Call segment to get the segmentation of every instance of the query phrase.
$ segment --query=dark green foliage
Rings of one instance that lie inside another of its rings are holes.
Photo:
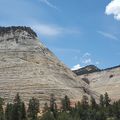
[[[4,114],[3,107],[4,101],[1,97],[0,100],[0,120],[4,120]]]
[[[92,96],[91,99],[91,108],[93,109],[97,109],[98,106],[94,98]]]
[[[0,27],[0,34],[1,36],[5,34],[5,33],[9,33],[11,31],[15,32],[16,31],[22,31],[20,30],[27,31],[32,37],[36,36],[35,37],[37,36],[35,32],[29,27],[21,26],[23,27],[19,26],[13,26],[9,27]]]
[[[107,107],[109,106],[111,101],[109,97],[107,91],[104,96],[105,96],[104,98],[104,102],[106,108]]]
[[[65,112],[63,112],[59,114],[57,120],[73,120],[71,115]]]
[[[54,94],[51,94],[50,99],[50,110],[53,114],[55,119],[57,116],[57,105],[55,101],[56,101]]]
[[[45,113],[40,120],[55,120],[54,116],[52,112],[49,111]]]
[[[100,107],[102,107],[103,109],[104,105],[104,96],[102,95],[100,95]]]
[[[12,116],[13,104],[7,103],[7,105],[5,111],[5,120],[12,120]]]
[[[63,111],[69,111],[71,107],[70,106],[70,100],[67,95],[62,99],[61,103],[62,101],[62,107]]]
[[[114,104],[110,103],[110,99],[107,93],[103,94],[105,95],[101,95],[99,100],[100,100],[98,105],[93,97],[91,97],[90,104],[89,103],[88,97],[84,95],[81,102],[77,102],[79,103],[75,104],[75,107],[71,107],[70,104],[70,99],[66,95],[62,100],[62,109],[58,110],[57,107],[55,96],[52,94],[51,93],[50,100],[50,104],[45,103],[44,108],[44,113],[42,117],[38,117],[37,115],[39,111],[39,100],[33,97],[34,98],[30,99],[28,108],[27,113],[28,116],[26,118],[26,110],[25,105],[20,98],[19,94],[16,95],[14,100],[13,104],[8,103],[5,109],[5,116],[4,113],[2,105],[4,104],[3,99],[0,98],[0,120],[120,120],[120,100],[113,103]],[[49,106],[51,107],[48,107]]]
[[[88,107],[88,100],[89,100],[87,96],[85,95],[84,94],[81,102],[82,107],[85,109],[89,108]]]
[[[50,99],[50,111],[54,112],[56,108],[56,101],[55,103],[56,100],[54,94],[51,94]]]
[[[44,105],[44,112],[48,111],[49,109],[48,104],[46,102]]]
[[[113,116],[117,119],[115,120],[120,120],[120,100],[118,101],[113,103]]]
[[[39,100],[33,97],[33,98],[29,100],[28,111],[28,117],[32,120],[37,120],[37,114],[39,111]]]
[[[107,118],[104,111],[97,111],[96,116],[96,120],[107,120]]]
[[[26,120],[26,110],[24,102],[22,102],[21,105],[21,118],[22,120]]]
[[[12,109],[12,116],[11,114],[12,120],[25,120],[26,118],[26,113],[24,104],[21,100],[20,95],[19,97],[19,93],[17,93],[16,97],[15,95],[14,103]]]

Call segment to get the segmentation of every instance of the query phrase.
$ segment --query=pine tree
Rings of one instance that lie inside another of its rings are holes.
[[[82,107],[86,109],[86,107],[87,109],[89,105],[88,102],[88,97],[85,95],[83,95],[81,103]]]
[[[20,95],[19,97],[19,93],[17,93],[15,97],[13,106],[12,111],[12,120],[25,120],[26,117],[25,116],[26,112],[25,114],[25,106],[22,104],[24,104],[21,100]]]
[[[109,97],[107,91],[104,96],[105,96],[104,98],[104,102],[106,108],[107,107],[109,106],[111,101]]]
[[[52,113],[49,111],[45,113],[40,120],[55,120],[53,113]]]
[[[120,100],[118,101],[113,103],[113,107],[111,108],[113,108],[113,112],[114,116],[116,119],[116,120],[120,120]]]
[[[21,118],[22,120],[26,120],[26,110],[24,102],[22,102],[21,107]]]
[[[63,98],[65,99],[62,99],[62,107],[63,111],[69,111],[71,107],[70,106],[70,100],[67,95]]]
[[[73,119],[70,114],[67,113],[67,112],[63,112],[59,114],[57,120],[73,120]]]
[[[28,117],[32,120],[36,120],[37,118],[37,114],[39,111],[39,100],[33,97],[31,97],[33,98],[29,100],[28,111]]]
[[[10,104],[8,102],[5,110],[5,120],[12,120],[12,116],[13,104]]]
[[[102,95],[100,95],[100,107],[104,107],[104,96]]]
[[[1,97],[0,100],[0,120],[4,120],[4,114],[3,107],[4,101]]]
[[[48,111],[49,109],[48,104],[46,102],[44,105],[44,112]]]
[[[97,104],[94,98],[92,96],[91,98],[91,107],[92,109],[96,109],[97,108]]]
[[[51,94],[50,99],[50,109],[53,113],[55,111],[56,107],[56,101],[55,103],[56,100],[54,94]]]

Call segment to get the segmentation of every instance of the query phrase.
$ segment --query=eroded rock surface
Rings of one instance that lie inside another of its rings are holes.
[[[117,67],[110,68],[103,70],[102,70],[98,72],[91,73],[78,76],[78,77],[79,80],[83,79],[87,79],[89,82],[89,86],[92,90],[96,92],[96,93],[103,94],[106,92],[108,92],[109,96],[111,97],[113,101],[116,100],[120,99],[120,66],[115,66]]]
[[[52,92],[55,96],[56,96],[57,100],[62,98],[66,95],[68,95],[71,99],[75,101],[80,100],[83,94],[89,95],[93,95],[92,91],[88,93],[89,89],[87,84],[83,81],[78,81],[75,74],[69,69],[60,61],[57,58],[53,53],[40,42],[37,36],[34,31],[33,32],[30,28],[24,27],[10,27],[5,28],[1,27],[0,30],[0,96],[4,98],[7,101],[11,101],[14,97],[17,92],[19,92],[22,97],[27,103],[29,99],[34,96],[35,97],[39,98],[41,102],[41,104],[44,103],[49,100],[49,97]]]

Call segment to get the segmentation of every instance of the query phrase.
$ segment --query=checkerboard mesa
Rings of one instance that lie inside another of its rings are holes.
[[[49,101],[50,94],[54,94],[55,95],[58,102],[66,95],[68,95],[70,99],[74,102],[80,100],[85,93],[88,96],[96,96],[93,91],[89,89],[88,84],[87,84],[83,81],[78,81],[77,79],[77,75],[76,75],[53,54],[48,48],[43,45],[39,39],[36,34],[31,28],[27,27],[1,27],[0,30],[0,96],[4,98],[7,102],[12,101],[15,95],[19,92],[20,95],[24,101],[28,102],[28,101],[31,97],[35,97],[39,99],[42,106],[45,102]]]

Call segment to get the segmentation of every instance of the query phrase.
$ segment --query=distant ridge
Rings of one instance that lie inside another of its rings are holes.
[[[101,71],[111,70],[112,69],[119,68],[120,66],[120,65],[116,65],[118,66],[109,67],[111,68],[102,69]]]
[[[109,68],[101,69],[100,69],[94,65],[90,65],[86,66],[77,70],[73,70],[74,73],[79,76],[79,75],[90,74],[91,73],[104,71],[111,70],[117,68],[119,68],[120,66],[120,65],[114,66]]]
[[[88,73],[98,72],[102,70],[100,69],[94,65],[89,65],[87,66],[86,66],[77,70],[73,70],[73,72],[77,75],[90,74]]]

